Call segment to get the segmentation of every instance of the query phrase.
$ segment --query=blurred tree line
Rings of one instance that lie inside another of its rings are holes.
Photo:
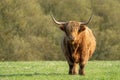
[[[12,61],[10,60],[17,61],[21,61],[26,60],[24,61],[39,60],[65,60],[64,55],[61,50],[60,44],[62,36],[64,33],[61,31],[59,29],[53,22],[51,19],[50,15],[50,11],[53,11],[52,12],[57,19],[57,20],[62,21],[76,20],[77,21],[86,21],[90,17],[93,12],[94,16],[91,22],[88,26],[91,28],[95,35],[96,36],[97,46],[96,50],[92,58],[94,61],[94,59],[99,60],[120,60],[120,35],[119,37],[120,31],[120,1],[118,0],[68,0],[0,0],[0,61]]]

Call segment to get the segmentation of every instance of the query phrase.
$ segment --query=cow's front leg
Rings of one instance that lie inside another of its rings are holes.
[[[85,65],[86,64],[81,63],[83,64],[80,64],[80,68],[79,73],[81,75],[85,75],[84,69]]]
[[[69,74],[72,75],[73,64],[69,64]]]

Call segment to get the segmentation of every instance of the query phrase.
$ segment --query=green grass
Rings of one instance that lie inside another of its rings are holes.
[[[89,61],[86,66],[85,69],[86,74],[85,76],[75,75],[68,75],[68,67],[67,62],[63,61],[41,61],[39,62],[0,62],[0,80],[120,80],[120,61]]]

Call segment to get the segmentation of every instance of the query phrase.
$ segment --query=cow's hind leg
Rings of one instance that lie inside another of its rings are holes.
[[[69,64],[69,73],[70,75],[74,75],[78,74],[78,63],[73,63],[75,64]]]
[[[78,74],[78,63],[74,63],[73,66],[72,71],[73,76],[74,75]]]

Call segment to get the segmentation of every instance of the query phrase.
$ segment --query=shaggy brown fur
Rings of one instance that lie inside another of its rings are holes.
[[[81,22],[72,21],[66,22],[60,22],[56,21],[54,17],[52,16],[53,21],[57,24],[60,25],[60,29],[65,32],[65,34],[63,38],[61,46],[67,61],[69,65],[69,74],[78,74],[78,73],[82,75],[85,75],[84,69],[85,65],[89,59],[92,55],[96,47],[96,41],[94,36],[92,32],[86,25],[87,24],[88,24],[91,19],[91,16],[88,22],[87,23]],[[78,66],[80,66],[80,68],[78,71]]]
[[[79,24],[81,23],[79,22],[72,21],[68,22],[68,23],[69,24],[61,26],[62,30],[64,31],[66,35],[64,37],[62,41],[62,49],[68,62],[69,66],[69,74],[78,74],[78,73],[82,75],[85,75],[84,68],[85,65],[88,60],[92,55],[95,49],[96,45],[96,41],[94,36],[92,32],[87,26]],[[78,63],[80,67],[79,72],[78,69]]]

